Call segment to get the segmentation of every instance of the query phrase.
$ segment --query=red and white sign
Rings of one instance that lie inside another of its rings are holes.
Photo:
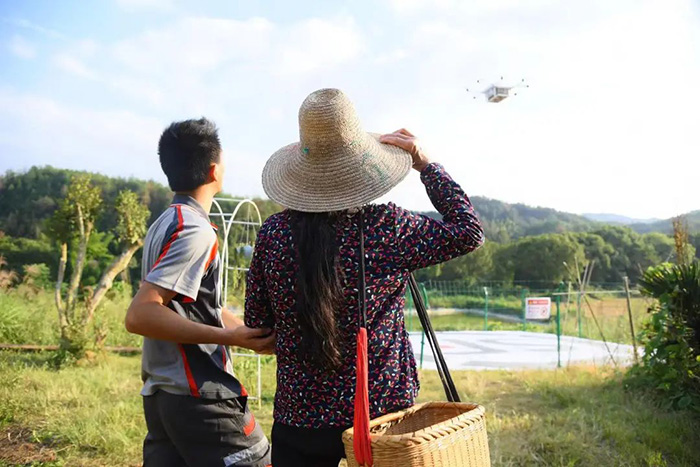
[[[530,298],[526,298],[526,319],[535,320],[548,320],[551,316],[551,299],[548,297],[534,297]]]

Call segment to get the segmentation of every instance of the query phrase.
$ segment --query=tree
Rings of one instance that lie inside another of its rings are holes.
[[[494,252],[499,246],[497,243],[487,242],[479,249],[469,254],[454,259],[443,264],[439,272],[437,279],[442,280],[454,280],[467,282],[472,284],[489,279],[493,268],[493,258]]]
[[[615,252],[614,248],[599,235],[594,233],[580,233],[572,235],[574,239],[583,246],[586,260],[595,264],[592,271],[591,282],[603,282],[614,273],[611,268],[612,264],[612,257]],[[572,267],[575,265],[569,263]]]
[[[114,209],[118,219],[115,234],[121,248],[121,252],[104,271],[95,288],[87,288],[83,307],[78,307],[78,293],[87,258],[88,244],[95,228],[95,223],[103,205],[101,190],[92,184],[90,175],[80,174],[72,177],[65,197],[49,223],[49,229],[53,236],[59,243],[60,255],[55,291],[55,302],[57,310],[61,335],[61,349],[70,353],[79,358],[84,352],[86,344],[85,332],[100,302],[111,287],[116,276],[127,267],[130,260],[143,243],[149,211],[138,199],[135,193],[125,190],[119,193],[115,202]],[[66,288],[64,281],[69,259],[69,244],[76,249],[75,258],[71,265],[71,276]]]
[[[593,232],[599,235],[609,244],[613,247],[614,251],[611,257],[611,267],[608,275],[604,280],[607,282],[618,282],[622,281],[623,276],[627,275],[632,282],[636,283],[645,269],[656,263],[656,252],[650,244],[644,242],[641,235],[627,227],[615,226],[605,226]]]
[[[532,237],[526,237],[513,244],[510,261],[513,266],[513,281],[525,281],[544,282],[553,284],[561,281],[568,277],[568,272],[564,263],[573,264],[577,262],[582,265],[585,261],[585,255],[583,247],[569,234],[548,234]]]
[[[655,254],[654,264],[657,264],[671,261],[673,259],[674,249],[674,242],[673,238],[665,234],[656,232],[653,232],[642,235],[642,241],[653,249]]]

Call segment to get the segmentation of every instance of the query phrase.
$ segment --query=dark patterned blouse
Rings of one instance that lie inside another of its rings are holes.
[[[482,228],[468,197],[439,164],[432,163],[421,172],[421,179],[434,206],[444,216],[442,221],[411,213],[394,205],[368,205],[363,208],[366,257],[370,414],[372,418],[413,405],[419,389],[415,360],[405,327],[403,312],[408,275],[412,271],[452,259],[478,248],[484,241]],[[313,428],[352,426],[355,383],[355,338],[358,327],[359,213],[342,217],[337,223],[337,234],[345,292],[345,305],[339,312],[338,320],[342,342],[342,366],[333,372],[317,370],[297,359],[297,346],[301,338],[295,306],[295,285],[298,262],[291,230],[289,210],[269,217],[260,230],[248,277],[245,310],[245,323],[251,327],[273,327],[276,331],[277,377],[274,416],[276,422],[291,426]]]

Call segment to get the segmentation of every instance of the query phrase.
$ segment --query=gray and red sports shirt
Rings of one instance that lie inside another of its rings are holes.
[[[177,194],[171,205],[149,228],[144,244],[142,266],[142,280],[178,293],[168,305],[171,310],[192,321],[223,328],[220,277],[221,262],[218,252],[218,238],[215,226],[209,222],[208,214],[193,197]],[[142,367],[142,379],[144,384],[141,394],[148,397],[160,389],[172,394],[187,395],[209,399],[227,399],[247,395],[244,388],[234,376],[228,347],[215,344],[181,344],[144,337]]]

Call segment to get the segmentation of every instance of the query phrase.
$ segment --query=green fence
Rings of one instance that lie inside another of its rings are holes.
[[[424,294],[432,324],[436,331],[459,331],[468,330],[483,331],[506,330],[551,333],[560,336],[571,336],[615,343],[634,344],[639,331],[648,317],[649,301],[633,289],[627,292],[624,284],[592,284],[582,293],[575,284],[561,283],[548,288],[531,288],[527,286],[494,284],[476,286],[450,281],[428,281],[419,284]],[[547,296],[551,301],[551,316],[547,319],[526,319],[526,299]],[[422,331],[409,293],[407,297],[405,317],[406,325],[409,331]]]

